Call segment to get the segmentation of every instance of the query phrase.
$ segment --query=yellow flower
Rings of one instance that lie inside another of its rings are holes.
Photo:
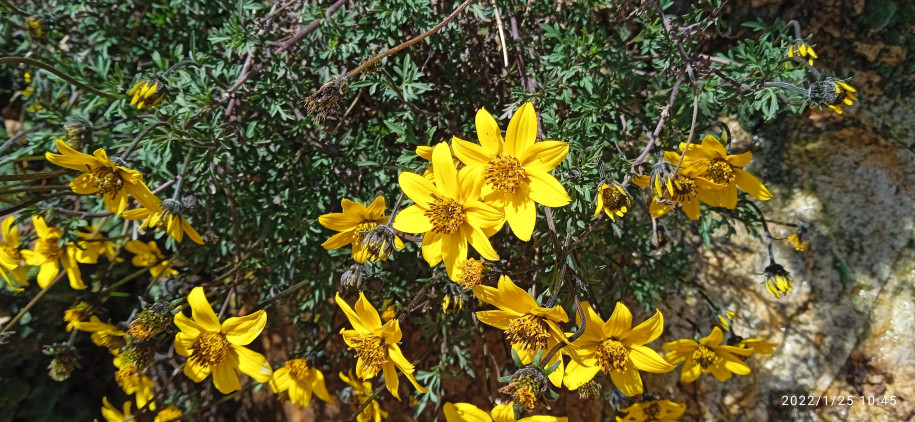
[[[101,410],[102,415],[107,422],[126,422],[131,415],[131,402],[125,402],[123,405],[123,411],[120,411],[113,406],[106,397],[103,397],[103,406]]]
[[[164,231],[179,243],[182,243],[185,233],[195,243],[203,245],[204,241],[199,234],[190,224],[186,218],[179,212],[175,212],[166,210],[166,203],[176,202],[175,201],[167,200],[159,206],[154,208],[141,208],[125,211],[123,217],[128,220],[144,220],[138,229],[151,228],[157,230]],[[176,206],[180,207],[180,203]]]
[[[802,251],[800,252],[806,251],[808,246],[808,242],[802,239],[798,232],[789,236],[786,240],[791,244],[792,244],[796,251]]]
[[[157,413],[153,422],[180,422],[180,418],[184,415],[181,410],[174,406],[169,406]]]
[[[21,291],[23,286],[27,286],[29,283],[25,272],[23,256],[20,252],[20,237],[18,227],[12,225],[16,217],[11,215],[5,218],[0,225],[0,256],[4,256],[9,259],[0,259],[0,274],[11,288],[16,291]]]
[[[812,66],[814,62],[818,57],[813,48],[802,41],[799,41],[794,44],[790,45],[788,51],[788,57],[798,56],[802,58],[808,58],[808,63]]]
[[[68,332],[72,331],[80,323],[85,319],[92,310],[92,306],[85,302],[79,302],[64,312],[64,321],[68,323],[66,330]]]
[[[397,317],[382,325],[380,315],[360,291],[360,297],[355,306],[355,311],[337,294],[335,299],[337,303],[344,312],[354,329],[352,330],[342,329],[341,333],[346,343],[350,349],[355,349],[358,359],[356,367],[356,375],[361,379],[366,380],[374,377],[382,370],[387,388],[395,398],[400,399],[398,391],[399,382],[396,370],[400,369],[419,392],[426,393],[427,389],[418,384],[413,375],[414,367],[405,357],[397,343],[401,341],[402,334]]]
[[[76,151],[65,143],[62,139],[57,139],[56,144],[61,154],[46,152],[45,156],[48,161],[59,166],[85,172],[70,183],[71,190],[80,195],[94,194],[102,196],[107,209],[111,212],[119,215],[126,209],[129,193],[145,208],[157,208],[160,202],[144,183],[142,174],[136,171],[114,163],[103,148],[99,148],[91,155]]]
[[[668,352],[664,357],[669,363],[676,363],[685,361],[681,374],[681,381],[686,382],[694,382],[702,373],[710,373],[721,382],[730,378],[732,373],[740,375],[750,374],[750,367],[736,356],[749,356],[753,350],[732,346],[722,345],[723,333],[719,327],[714,327],[710,335],[701,339],[697,342],[691,339],[684,339],[666,343],[661,347]]]
[[[513,406],[509,404],[504,404],[496,405],[490,414],[469,403],[454,403],[446,402],[443,408],[446,422],[554,422],[568,422],[568,417],[558,417],[542,415],[537,415],[523,418],[519,420],[515,420]]]
[[[551,207],[560,207],[568,204],[571,200],[564,188],[549,172],[562,162],[570,149],[567,143],[556,141],[546,141],[535,143],[538,130],[537,116],[532,104],[527,102],[511,118],[503,141],[500,128],[494,118],[483,107],[478,111],[475,123],[480,146],[454,137],[452,142],[455,155],[467,166],[466,170],[474,185],[482,183],[481,195],[486,203],[491,204],[498,210],[502,211],[514,234],[520,239],[526,241],[530,240],[536,221],[536,203]]]
[[[338,374],[340,379],[352,387],[353,391],[353,395],[356,400],[357,407],[369,399],[373,394],[372,384],[367,381],[361,382],[350,372],[349,378],[341,372]],[[357,417],[357,422],[379,422],[388,417],[388,412],[381,409],[378,400],[373,400],[371,404],[366,407]]]
[[[849,106],[853,104],[854,101],[857,101],[855,94],[856,90],[849,85],[836,79],[833,83],[835,90],[835,97],[827,106],[832,109],[838,114],[843,114],[843,110],[841,109],[841,105],[844,104]]]
[[[260,383],[268,382],[272,377],[272,369],[264,356],[245,347],[253,341],[265,327],[267,318],[265,311],[261,310],[247,316],[229,318],[221,324],[206,298],[202,287],[195,287],[188,296],[188,303],[192,311],[192,319],[181,313],[175,314],[174,321],[181,331],[176,334],[174,344],[177,354],[188,357],[183,373],[196,382],[201,382],[212,372],[215,387],[225,395],[241,388],[236,370],[248,375]]]
[[[102,322],[97,316],[91,316],[89,322],[76,321],[71,324],[78,330],[92,333],[91,338],[96,345],[108,348],[110,353],[116,355],[119,349],[127,344],[126,335],[124,331],[113,325]]]
[[[596,216],[603,210],[610,219],[614,222],[616,217],[623,217],[631,204],[631,198],[626,190],[619,184],[613,181],[612,186],[606,183],[602,183],[598,190],[596,201],[597,205],[594,214]]]
[[[97,262],[98,258],[103,255],[110,261],[115,261],[118,249],[117,245],[113,242],[106,241],[96,226],[91,226],[79,227],[77,234],[82,240],[77,243],[78,249],[76,257],[79,262]]]
[[[135,399],[137,406],[141,409],[148,404],[151,411],[156,409],[155,403],[149,403],[154,398],[152,390],[155,385],[154,381],[141,372],[137,371],[126,371],[118,370],[115,375],[116,382],[127,395],[135,394]]]
[[[178,271],[171,267],[171,262],[166,260],[164,255],[158,247],[155,241],[149,241],[147,244],[139,240],[130,240],[125,245],[125,249],[129,252],[135,254],[131,262],[134,266],[141,267],[149,267],[150,274],[156,279],[163,275],[167,277],[177,275]]]
[[[500,259],[487,238],[495,232],[493,228],[501,223],[502,217],[494,208],[479,201],[481,185],[470,176],[469,168],[464,168],[458,173],[446,143],[440,143],[434,148],[433,159],[435,184],[417,174],[406,172],[400,174],[399,183],[405,194],[416,203],[398,213],[393,226],[397,230],[410,233],[423,233],[422,254],[431,267],[444,260],[449,277],[453,278],[457,264],[466,260],[468,243],[486,259],[495,260]]]
[[[39,216],[32,216],[33,226],[38,237],[34,250],[24,250],[20,252],[28,265],[39,266],[38,281],[39,286],[43,289],[57,276],[61,267],[66,271],[71,287],[78,290],[87,288],[81,277],[78,262],[89,263],[94,263],[94,261],[77,261],[77,254],[78,248],[71,242],[63,246],[59,245],[59,240],[63,233],[60,229],[47,227],[43,218]]]
[[[537,352],[541,350],[545,353],[561,342],[568,342],[558,324],[569,322],[568,316],[560,305],[548,309],[541,307],[532,296],[512,282],[509,277],[502,275],[499,280],[497,288],[481,285],[473,286],[474,295],[482,301],[497,306],[498,310],[480,311],[476,313],[478,319],[484,323],[505,331],[507,338],[514,349],[525,364],[532,362]],[[561,386],[564,371],[561,353],[556,353],[547,364],[547,369],[558,361],[558,368],[548,376],[555,386]]]
[[[656,400],[637,403],[619,411],[625,415],[616,417],[616,422],[676,422],[686,410],[687,405],[666,400]]]
[[[159,105],[166,98],[168,91],[168,87],[167,82],[164,78],[159,77],[155,78],[142,80],[136,83],[128,93],[128,96],[133,96],[132,100],[130,104],[135,105],[140,109],[146,108],[153,108]]]
[[[717,316],[719,320],[720,324],[719,325],[725,330],[730,330],[730,321],[737,319],[736,312],[730,310],[726,310],[724,314],[718,314]]]
[[[313,391],[317,397],[326,402],[333,402],[334,400],[327,391],[324,377],[321,371],[309,365],[308,361],[302,358],[288,360],[283,367],[275,371],[269,385],[276,394],[288,390],[289,399],[294,404],[305,407],[309,406]]]
[[[351,244],[353,257],[356,262],[363,263],[367,260],[376,261],[378,257],[373,255],[363,246],[362,242],[366,236],[379,225],[387,224],[389,216],[383,214],[386,207],[384,196],[378,196],[368,207],[345,198],[341,199],[342,213],[333,213],[325,214],[319,217],[319,223],[326,228],[340,232],[327,240],[321,245],[328,250],[336,249]],[[405,246],[399,238],[395,236],[394,241],[395,247],[399,249]]]
[[[627,396],[634,396],[643,393],[643,384],[638,370],[654,373],[667,373],[676,367],[668,363],[657,352],[643,345],[657,339],[663,331],[663,315],[658,311],[650,318],[632,329],[632,315],[624,303],[618,302],[608,321],[604,322],[585,301],[581,306],[585,311],[586,319],[584,334],[573,343],[580,355],[584,365],[573,360],[569,363],[564,380],[565,386],[571,390],[577,389],[588,382],[600,371],[608,375],[619,390]]]
[[[713,190],[699,199],[712,206],[734,209],[737,203],[737,186],[759,200],[768,200],[772,198],[772,194],[768,190],[756,177],[741,168],[749,164],[752,159],[752,153],[748,152],[737,155],[729,155],[722,144],[713,135],[707,135],[703,140],[701,145],[691,144],[687,147],[685,143],[680,144],[681,149],[687,148],[680,171],[691,177],[698,177],[713,184]],[[680,161],[680,154],[668,150],[664,155],[666,161],[675,165]]]
[[[779,264],[773,263],[764,269],[764,274],[766,278],[765,283],[768,291],[777,298],[781,297],[783,293],[787,293],[793,290],[793,281],[788,272]]]
[[[632,182],[641,187],[646,187],[654,180],[654,197],[648,207],[648,211],[654,219],[668,213],[675,205],[680,204],[684,214],[691,220],[699,220],[699,197],[715,202],[708,194],[713,190],[710,183],[678,173],[663,179],[663,184],[659,181],[663,178],[651,178],[644,176],[633,177]]]

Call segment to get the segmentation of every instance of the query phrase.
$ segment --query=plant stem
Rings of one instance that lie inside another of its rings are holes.
[[[136,136],[132,142],[122,154],[118,157],[122,162],[126,161],[130,154],[138,145],[142,138],[146,136],[149,132],[158,127],[164,126],[168,126],[169,124],[165,122],[156,122],[143,130],[140,134]]]
[[[385,386],[383,385],[375,389],[372,395],[356,409],[356,411],[349,417],[348,422],[352,422],[357,420],[358,415],[362,413],[362,411],[366,409],[368,405],[374,401],[380,394],[384,390]]]
[[[760,208],[753,202],[748,200],[746,202],[749,206],[755,210],[759,217],[764,231],[766,236],[766,242],[769,256],[770,260],[770,265],[776,264],[774,257],[772,242],[772,236],[768,228],[767,222]]]
[[[65,271],[60,271],[56,277],[44,288],[37,294],[32,299],[25,307],[20,310],[0,332],[0,334],[4,333],[10,330],[31,308],[35,306],[39,300],[68,273]]]
[[[191,64],[200,66],[197,62],[191,59],[186,59],[178,62],[173,65],[165,71],[162,75],[163,78],[167,78],[168,76],[179,68],[183,66]]]
[[[40,61],[19,56],[0,57],[0,63],[21,63],[40,68],[59,77],[69,83],[78,87],[86,90],[94,94],[111,100],[115,100],[119,97],[116,95],[100,91],[79,81],[60,71],[50,65]]]
[[[462,12],[465,8],[471,4],[474,0],[465,0],[457,9],[436,26],[424,33],[416,37],[386,51],[378,54],[372,57],[345,75],[346,79],[351,79],[363,71],[372,66],[379,61],[389,56],[415,44],[440,30]]]
[[[33,173],[21,175],[0,175],[0,182],[11,181],[25,181],[46,179],[55,177],[63,175],[68,172],[67,168],[55,171],[39,173]]]

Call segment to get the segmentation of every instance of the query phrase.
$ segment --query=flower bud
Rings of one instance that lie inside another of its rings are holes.
[[[383,224],[377,226],[365,235],[361,243],[362,247],[368,252],[371,260],[385,260],[393,254],[395,247],[395,235],[393,229],[387,225]]]
[[[168,82],[164,77],[156,76],[157,77],[142,80],[135,84],[132,89],[128,92],[128,96],[133,96],[130,105],[136,105],[138,109],[149,108],[153,108],[159,105],[164,100],[168,93]]]

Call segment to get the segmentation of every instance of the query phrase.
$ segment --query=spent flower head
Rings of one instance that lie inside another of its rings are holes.
[[[136,105],[139,110],[146,108],[153,108],[161,104],[168,94],[168,82],[166,78],[160,75],[141,80],[133,86],[127,95],[132,96],[131,105]]]

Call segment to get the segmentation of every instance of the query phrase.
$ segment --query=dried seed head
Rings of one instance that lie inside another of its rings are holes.
[[[162,332],[172,323],[173,317],[169,304],[165,301],[156,303],[141,311],[129,325],[127,332],[136,342],[142,342],[147,341]]]
[[[304,100],[304,106],[308,115],[314,113],[319,122],[336,111],[338,102],[346,95],[348,88],[348,79],[342,75],[336,75],[329,81],[323,85],[315,92],[310,96]]]

